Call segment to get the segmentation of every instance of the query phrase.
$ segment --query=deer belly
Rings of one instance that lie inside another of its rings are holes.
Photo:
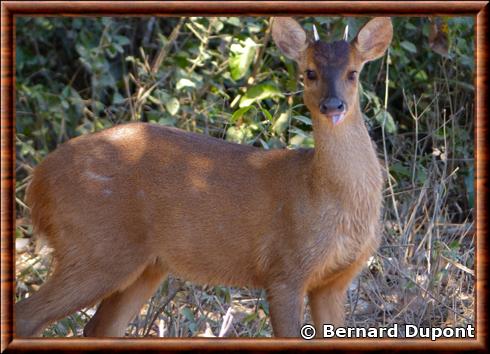
[[[185,230],[181,227],[178,233],[172,233],[173,237],[161,240],[160,257],[165,260],[170,273],[188,280],[211,285],[252,286],[256,285],[256,275],[251,247],[244,242],[241,242],[231,235],[222,234],[217,230],[201,233],[193,229]]]

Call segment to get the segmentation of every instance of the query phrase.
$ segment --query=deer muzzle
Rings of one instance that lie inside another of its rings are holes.
[[[338,98],[334,97],[330,97],[323,100],[320,105],[320,112],[325,115],[331,119],[333,124],[336,125],[342,121],[345,116],[346,111],[347,111],[345,102],[344,102]]]

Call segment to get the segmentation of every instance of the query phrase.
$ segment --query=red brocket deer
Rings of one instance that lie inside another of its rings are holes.
[[[86,336],[123,336],[128,324],[169,273],[200,283],[253,287],[266,289],[274,335],[278,337],[299,337],[304,311],[304,297],[308,295],[314,324],[343,325],[346,288],[376,249],[380,238],[378,227],[382,202],[383,179],[376,153],[362,118],[358,94],[358,77],[364,64],[383,55],[393,37],[390,18],[374,18],[362,27],[353,42],[342,40],[329,43],[310,38],[294,19],[276,17],[272,29],[273,39],[285,56],[296,61],[304,77],[304,101],[312,116],[315,148],[294,150],[277,149],[267,151],[158,125],[141,123],[126,124],[70,140],[48,156],[35,170],[27,194],[35,233],[45,238],[53,249],[55,268],[47,282],[35,293],[15,305],[16,335],[21,338],[36,335],[48,324],[80,309],[100,302],[97,311],[84,330]]]

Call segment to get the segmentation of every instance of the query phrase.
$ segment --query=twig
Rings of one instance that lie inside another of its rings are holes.
[[[421,290],[436,302],[449,310],[459,316],[463,318],[469,322],[471,321],[471,319],[461,314],[456,312],[455,310],[448,306],[437,298],[429,291],[420,285],[413,279],[401,269],[391,261],[389,257],[386,257],[378,253],[378,257],[379,256],[388,261],[399,273],[412,282],[415,286]]]
[[[177,38],[180,32],[181,27],[185,23],[186,19],[185,17],[181,17],[179,22],[176,26],[172,31],[165,46],[161,47],[159,51],[155,57],[151,66],[151,72],[153,75],[157,72],[161,65],[163,61],[166,57]]]
[[[155,17],[152,17],[148,20],[145,33],[143,37],[142,44],[144,47],[148,46],[150,39],[151,34],[152,34],[156,19]]]
[[[462,264],[444,256],[445,255],[441,255],[441,258],[445,260],[457,268],[473,276],[475,276],[475,272],[471,269],[467,267]]]
[[[151,321],[149,322],[148,326],[145,331],[144,336],[148,336],[151,329],[153,325],[165,308],[176,295],[178,293],[179,289],[177,286],[167,297],[165,301],[163,303],[158,309],[153,316]]]
[[[232,324],[233,318],[232,311],[232,307],[230,306],[227,311],[224,317],[218,337],[224,337],[227,332]]]
[[[269,20],[269,24],[263,37],[261,45],[259,46],[259,50],[257,54],[255,62],[250,76],[247,81],[247,87],[248,87],[254,83],[258,72],[261,66],[263,57],[265,53],[268,42],[270,41],[272,25],[272,20]]]
[[[389,169],[388,157],[387,152],[385,131],[386,117],[388,99],[389,81],[389,59],[390,51],[388,47],[387,56],[388,60],[386,60],[386,71],[385,88],[384,109],[385,113],[382,125],[382,135],[384,156],[385,168],[388,175],[388,183],[392,202],[395,214],[399,228],[400,233],[402,229],[401,222],[394,194],[394,191],[390,176]]]
[[[131,120],[135,120],[135,111],[131,94],[129,86],[129,82],[128,75],[124,75],[124,84],[126,92],[128,99],[131,115]]]

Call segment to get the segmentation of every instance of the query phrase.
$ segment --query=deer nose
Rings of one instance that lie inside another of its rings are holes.
[[[331,98],[324,99],[320,104],[320,112],[327,115],[343,113],[346,109],[346,107],[345,103],[341,100],[335,97],[329,97]]]

